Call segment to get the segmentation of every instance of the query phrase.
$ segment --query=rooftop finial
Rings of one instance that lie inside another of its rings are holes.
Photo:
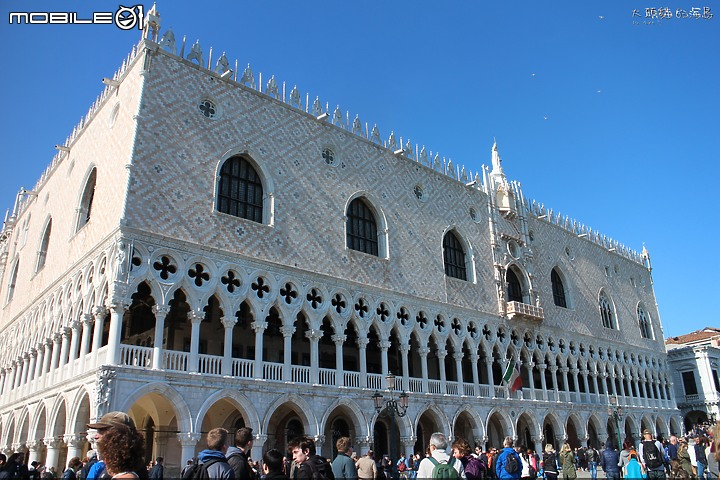
[[[496,139],[494,137],[494,141],[492,149],[492,163],[493,169],[492,173],[497,173],[501,174],[503,173],[501,165],[501,160],[499,156]]]

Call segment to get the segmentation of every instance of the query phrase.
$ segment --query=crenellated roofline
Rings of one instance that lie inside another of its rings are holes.
[[[317,95],[312,103],[310,93],[305,93],[304,100],[295,84],[288,94],[286,81],[279,83],[273,74],[263,85],[263,74],[259,72],[257,83],[253,71],[249,64],[244,68],[242,75],[238,75],[238,59],[234,63],[234,69],[230,69],[230,63],[224,51],[216,60],[213,68],[213,48],[211,47],[206,61],[199,39],[194,43],[186,54],[187,43],[185,35],[178,53],[174,32],[169,28],[160,36],[160,17],[154,6],[146,17],[142,40],[132,48],[120,67],[111,78],[102,79],[106,86],[62,144],[57,146],[58,151],[35,185],[33,192],[39,191],[61,162],[67,157],[74,143],[124,78],[130,67],[145,50],[160,51],[184,63],[190,64],[230,84],[282,103],[290,109],[304,113],[318,121],[349,132],[386,150],[397,157],[416,162],[467,186],[481,191],[488,195],[495,194],[496,182],[490,178],[501,176],[505,187],[511,189],[519,203],[518,207],[530,215],[562,228],[603,248],[649,268],[649,255],[635,251],[575,220],[557,213],[534,200],[528,202],[522,194],[520,182],[505,182],[495,139],[491,152],[492,171],[483,164],[480,171],[475,173],[418,143],[414,144],[391,131],[387,140],[382,140],[377,123],[371,129],[368,122],[361,122],[358,113],[353,118],[349,111],[343,111],[338,104],[331,112],[330,102],[326,101],[324,106]],[[14,224],[28,203],[27,189],[21,188],[12,211],[6,214],[0,237]]]

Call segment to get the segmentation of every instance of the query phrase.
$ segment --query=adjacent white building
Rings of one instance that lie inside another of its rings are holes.
[[[669,337],[665,342],[668,353],[668,363],[673,375],[674,395],[685,422],[685,426],[688,431],[693,425],[709,421],[713,423],[720,418],[720,328],[707,327],[700,330],[676,337]]]
[[[624,407],[619,429],[630,438],[647,427],[663,435],[681,430],[653,287],[649,254],[636,252],[579,223],[525,198],[519,184],[505,177],[497,145],[487,145],[489,167],[475,173],[410,145],[338,109],[327,111],[319,101],[278,84],[276,78],[228,70],[228,58],[206,58],[200,45],[176,45],[172,32],[159,30],[159,14],[150,12],[151,27],[65,143],[32,190],[21,190],[0,234],[0,449],[27,451],[30,457],[58,467],[87,449],[85,424],[110,410],[126,410],[148,437],[148,456],[164,455],[167,468],[176,469],[204,445],[203,434],[213,427],[251,426],[257,436],[253,458],[301,433],[314,436],[324,455],[331,455],[335,437],[349,434],[358,450],[422,452],[432,431],[442,431],[483,444],[500,445],[505,434],[538,449],[547,443],[599,443],[615,433],[615,419],[606,411],[611,395]],[[397,374],[398,391],[409,392],[408,414],[392,422],[386,411],[376,413],[371,395],[383,390],[386,373]],[[510,393],[500,380],[506,364],[518,361],[524,388]]]

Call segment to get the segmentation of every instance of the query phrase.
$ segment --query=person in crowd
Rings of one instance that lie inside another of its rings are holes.
[[[496,477],[500,479],[519,479],[522,472],[522,460],[513,447],[514,442],[512,438],[508,436],[504,438],[503,449],[498,456],[495,462],[495,469]],[[517,462],[517,468],[511,472],[505,465],[509,463]],[[508,459],[513,456],[512,460]]]
[[[564,443],[560,451],[559,455],[559,459],[562,471],[563,480],[574,480],[577,476],[577,469],[575,460],[575,456],[572,449],[568,443]]]
[[[336,448],[338,453],[332,464],[332,470],[336,480],[345,479],[356,480],[358,475],[355,463],[350,456],[352,453],[351,439],[345,436],[339,438],[336,442]]]
[[[608,440],[605,445],[605,449],[600,454],[600,465],[608,480],[618,480],[620,477],[620,469],[619,465],[620,461],[619,454],[614,448],[612,441]]]
[[[360,480],[373,480],[377,474],[377,470],[376,463],[374,459],[374,452],[371,450],[367,450],[366,455],[356,461],[356,467],[358,472],[358,476]]]
[[[388,455],[384,455],[381,462],[381,467],[384,474],[384,476],[386,480],[390,480],[392,475],[392,462],[389,457]]]
[[[180,475],[180,478],[183,478],[188,469],[192,467],[194,463],[194,459],[191,458],[186,461],[186,465],[182,468]]]
[[[678,441],[678,437],[675,435],[671,435],[669,438],[669,442],[666,448],[666,452],[668,456],[669,460],[677,460]]]
[[[249,458],[253,445],[254,440],[252,428],[246,427],[242,427],[237,430],[234,437],[235,443],[235,447],[228,447],[226,454],[226,458],[228,463],[234,471],[235,480],[256,480],[255,472],[251,467]]]
[[[520,447],[516,449],[519,454],[521,461],[522,468],[521,469],[521,479],[530,480],[536,477],[536,472],[535,468],[531,465],[531,458],[527,451],[524,447]]]
[[[8,473],[5,468],[7,464],[6,462],[7,460],[6,454],[0,453],[0,479],[5,479],[10,478]]]
[[[289,444],[288,448],[292,452],[293,458],[297,465],[295,475],[296,480],[310,480],[319,478],[326,479],[333,479],[332,466],[324,459],[316,454],[316,449],[314,440],[306,436],[295,437]]]
[[[160,456],[156,458],[155,465],[150,469],[149,474],[149,478],[152,480],[163,480],[164,476],[164,458]]]
[[[430,436],[429,451],[430,455],[421,461],[418,471],[417,478],[424,479],[432,478],[432,474],[435,466],[440,463],[450,464],[457,472],[459,478],[465,478],[465,473],[462,463],[447,453],[448,443],[445,434],[439,432],[435,432]]]
[[[235,474],[232,468],[228,463],[225,454],[228,449],[228,431],[223,428],[213,428],[207,434],[206,442],[208,448],[198,453],[198,465],[205,465],[209,478],[216,479],[227,479],[231,480],[235,479]]]
[[[657,440],[653,438],[653,434],[648,428],[643,431],[644,440],[640,443],[638,451],[639,460],[642,465],[644,471],[649,479],[665,479],[664,452],[662,444]]]
[[[453,456],[462,463],[466,478],[469,480],[479,480],[484,478],[485,467],[481,459],[477,456],[473,455],[469,444],[465,439],[458,437],[452,444]]]
[[[688,441],[684,438],[680,438],[678,445],[677,457],[681,467],[687,474],[689,478],[693,477],[693,470],[691,461],[690,456],[688,450]]]
[[[558,465],[557,454],[552,444],[546,444],[545,449],[543,455],[542,465],[545,476],[547,480],[557,480],[558,474]]]
[[[264,480],[287,480],[284,470],[285,460],[283,455],[276,449],[271,449],[263,454],[263,464]]]
[[[78,473],[78,480],[86,480],[87,477],[92,466],[98,462],[97,453],[94,449],[89,449],[86,455],[87,460],[84,464],[82,468]]]
[[[638,460],[638,454],[635,450],[631,450],[628,460],[628,462],[623,471],[624,478],[629,479],[640,479],[644,477],[645,469]]]
[[[409,466],[409,462],[404,453],[405,452],[401,452],[400,457],[397,461],[395,466],[400,478],[405,479],[409,478],[409,472],[411,471],[411,467]]]
[[[92,436],[96,445],[100,441],[102,437],[111,427],[118,426],[126,426],[132,430],[136,430],[134,422],[126,413],[118,411],[114,411],[103,415],[98,422],[87,424],[87,428],[95,431]],[[86,480],[95,480],[104,476],[106,466],[99,453],[99,460],[93,463],[86,475]]]
[[[586,460],[587,468],[591,475],[592,480],[597,480],[597,466],[599,459],[599,453],[592,445],[588,445],[588,447],[585,452],[585,456]]]
[[[697,467],[697,475],[698,479],[706,479],[708,460],[706,453],[706,448],[709,443],[707,436],[702,436],[697,439],[695,446],[695,455]]]
[[[103,459],[105,470],[112,479],[147,479],[147,470],[144,458],[145,449],[144,438],[135,428],[125,424],[117,424],[112,426],[105,428],[101,436],[97,441],[99,456]]]
[[[630,452],[633,448],[633,445],[628,438],[623,443],[623,448],[620,452],[619,463],[620,471],[624,471],[625,467],[629,461]]]
[[[62,480],[77,480],[77,473],[83,466],[82,462],[79,457],[72,457],[68,463],[68,467],[64,472],[62,476]]]
[[[15,452],[8,457],[3,470],[8,475],[4,478],[20,478],[24,479],[29,477],[28,469],[24,462],[24,452]]]

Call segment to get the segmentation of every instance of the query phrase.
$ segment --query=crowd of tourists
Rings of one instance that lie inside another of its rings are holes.
[[[551,443],[544,446],[542,453],[516,444],[512,437],[505,437],[502,447],[472,448],[466,440],[457,436],[451,444],[444,433],[433,433],[425,452],[406,457],[402,453],[397,460],[368,450],[361,456],[354,452],[350,437],[341,437],[336,442],[337,455],[332,461],[317,454],[314,439],[306,436],[295,437],[289,444],[286,453],[272,448],[263,454],[261,463],[250,458],[254,437],[251,428],[244,427],[237,430],[231,443],[227,429],[213,428],[206,435],[207,447],[187,462],[180,474],[182,479],[275,480],[420,480],[428,479],[466,480],[574,480],[580,471],[588,472],[591,479],[596,480],[600,468],[607,480],[632,479],[718,479],[720,458],[720,422],[714,427],[698,425],[685,437],[654,438],[651,431],[645,430],[641,441],[637,443],[626,440],[618,449],[611,439],[599,450],[592,446],[575,448],[566,443],[557,452]],[[89,450],[84,458],[72,457],[62,473],[33,461],[27,466],[23,453],[14,453],[8,458],[0,453],[0,479],[52,479],[75,480],[118,479],[165,479],[164,458],[158,457],[148,465],[145,460],[145,440],[129,416],[122,412],[110,412],[97,421],[86,426],[93,431],[95,450]]]

